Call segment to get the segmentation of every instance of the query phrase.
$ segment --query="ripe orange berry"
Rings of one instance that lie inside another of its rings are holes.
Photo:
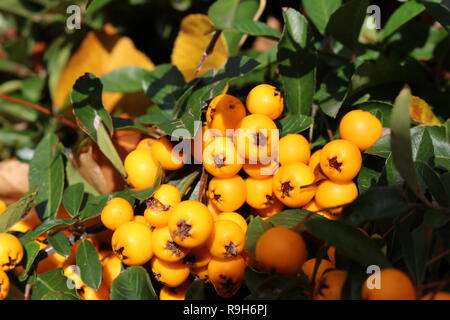
[[[59,268],[63,267],[66,263],[73,264],[66,257],[57,253],[55,253],[51,255],[38,262],[36,269],[36,274],[40,274]]]
[[[185,281],[183,284],[177,287],[171,288],[172,287],[163,286],[161,290],[160,289],[159,298],[161,300],[185,300],[185,296],[191,284],[191,281]]]
[[[207,207],[199,201],[189,200],[180,202],[174,209],[169,218],[168,227],[173,240],[182,247],[190,248],[198,246],[206,242],[208,239],[213,229],[213,220],[212,215]]]
[[[208,198],[207,202],[207,206],[210,211],[212,215],[214,220],[217,218],[217,217],[221,212]]]
[[[153,254],[151,241],[152,235],[150,228],[143,224],[138,222],[131,221],[123,224],[116,229],[112,237],[112,247],[114,252],[124,264],[135,266],[144,264],[152,258]]]
[[[156,181],[158,172],[158,163],[152,155],[151,150],[147,149],[140,149],[130,152],[126,157],[124,163],[125,171],[127,175],[127,179],[135,189],[140,190],[145,189],[154,185]]]
[[[274,175],[277,170],[278,170],[279,166],[279,164],[275,161],[270,161],[270,162],[266,164],[258,163],[256,164],[244,163],[243,168],[246,173],[251,177],[257,179],[264,179]]]
[[[352,142],[362,151],[366,150],[372,146],[382,135],[382,125],[379,119],[368,111],[358,110],[354,110],[347,113],[342,119],[339,126],[339,130],[341,138]]]
[[[282,166],[273,177],[273,190],[277,198],[285,205],[291,207],[300,207],[311,201],[315,194],[316,190],[316,186],[314,185],[315,177],[311,169],[304,163],[296,162],[298,163],[293,163]]]
[[[284,100],[281,94],[276,87],[266,84],[262,84],[253,88],[249,93],[246,100],[246,104],[248,109],[250,113],[255,114],[263,114],[267,116],[273,120],[277,119],[282,113],[284,108]]]
[[[246,116],[246,112],[245,107],[239,99],[231,95],[225,94],[221,94],[214,98],[210,103],[206,113],[206,118],[208,125],[210,128],[219,130],[223,136],[227,136],[226,129],[235,129],[240,121]]]
[[[358,194],[358,190],[356,184],[351,181],[349,182],[335,182],[328,180],[326,180],[321,182],[317,188],[317,191],[315,196],[315,200],[319,208],[331,208],[326,211],[332,215],[339,215],[343,209],[342,205],[348,204],[357,198]]]
[[[163,227],[167,225],[169,218],[173,209],[181,200],[181,195],[179,191],[175,186],[168,184],[161,184],[157,189],[151,198],[147,200],[147,208],[144,212],[144,216],[150,225],[157,228]]]
[[[363,299],[370,300],[416,300],[416,291],[414,285],[410,279],[409,276],[400,270],[391,268],[381,270],[379,275],[380,279],[380,288],[378,289],[376,288],[370,289],[368,285],[367,281],[364,281],[362,288],[361,295]]]
[[[205,266],[197,268],[191,267],[191,273],[195,278],[200,280],[207,281],[209,280],[208,269],[208,265],[205,265]]]
[[[274,272],[282,274],[295,274],[302,266],[306,260],[308,255],[307,249],[303,238],[297,233],[285,227],[273,227],[264,232],[257,241],[256,248],[256,260],[269,272]]]
[[[323,172],[330,180],[337,182],[347,182],[352,180],[360,171],[362,163],[362,159],[360,151],[357,146],[349,141],[340,139],[338,140],[334,140],[325,145],[322,150],[320,157],[320,165]]]
[[[24,250],[22,245],[19,239],[13,235],[8,233],[0,233],[0,270],[7,271],[14,269],[22,260],[24,254]]]
[[[217,129],[212,129],[205,125],[202,129],[197,131],[192,142],[191,147],[191,152],[194,158],[198,163],[202,163],[203,152],[208,145],[217,137],[221,137],[222,133]]]
[[[212,283],[218,295],[225,298],[229,298],[236,294],[243,282],[244,277],[244,273],[246,265],[245,260],[240,256],[233,257],[229,259],[220,259],[212,258],[208,265],[208,278]]]
[[[334,264],[336,264],[335,255],[336,247],[332,246],[330,246],[327,251],[327,255],[330,261]]]
[[[203,166],[210,174],[216,177],[224,177],[222,178],[230,177],[238,173],[241,169],[244,161],[238,153],[235,148],[232,140],[226,137],[217,137],[205,147],[203,154]]]
[[[169,287],[177,287],[181,285],[189,277],[190,271],[188,266],[180,262],[168,262],[160,259],[155,256],[151,261],[151,268],[152,272],[156,279],[158,281]]]
[[[183,167],[184,163],[183,156],[179,154],[173,150],[173,146],[167,138],[168,137],[163,137],[151,143],[151,152],[154,159],[160,163],[163,169],[168,170],[177,170]]]
[[[236,175],[229,178],[222,178],[214,177],[210,182],[208,188],[207,195],[212,204],[217,207],[220,211],[224,212],[229,211],[234,211],[238,209],[245,203],[246,199],[246,188],[244,180],[240,176]]]
[[[249,163],[255,163],[265,161],[271,158],[271,155],[276,153],[278,146],[278,138],[279,132],[275,123],[267,116],[260,114],[252,114],[242,119],[236,131],[234,139],[235,145],[240,155],[244,158],[249,160]]]
[[[244,232],[244,234],[247,230],[248,226],[246,221],[244,217],[238,213],[234,212],[222,212],[216,217],[215,221],[226,220],[234,222],[241,227]]]
[[[79,291],[80,296],[85,300],[110,300],[109,295],[109,289],[103,284],[101,284],[98,290],[95,290],[90,288],[86,286],[83,286]]]
[[[315,291],[314,296],[314,300],[342,300],[342,291],[348,274],[347,271],[337,270],[330,270],[332,271],[325,272],[322,276],[316,283]]]
[[[210,252],[214,258],[223,259],[234,257],[238,255],[244,250],[245,244],[245,233],[239,225],[232,221],[226,220],[216,220],[212,234],[208,240],[208,244]]]
[[[110,200],[103,209],[101,213],[101,221],[108,229],[112,230],[116,230],[118,226],[126,222],[131,221],[134,217],[134,213],[133,208],[128,201],[122,198],[117,197]]]
[[[123,269],[123,266],[120,259],[115,255],[113,255],[106,257],[102,262],[102,283],[103,283],[109,288],[111,288],[112,284],[113,281],[119,276]]]
[[[187,265],[192,269],[195,268],[199,268],[207,266],[212,257],[208,243],[205,243],[205,244],[192,248],[189,252],[183,259],[183,263]]]
[[[246,188],[246,200],[248,204],[252,207],[256,209],[264,209],[269,207],[275,202],[276,198],[273,191],[273,178],[269,177],[265,179],[257,179],[250,177],[245,180]]]
[[[0,270],[0,300],[5,300],[8,295],[10,287],[10,282],[8,277],[6,273],[2,270]]]
[[[321,149],[320,149],[316,151],[311,155],[311,156],[309,160],[308,165],[314,172],[316,168],[320,163]]]
[[[151,147],[152,143],[157,139],[149,138],[145,138],[141,140],[140,140],[136,147],[136,149],[151,149]]]
[[[284,204],[280,201],[277,198],[272,205],[267,207],[267,208],[257,210],[259,216],[263,217],[263,219],[265,218],[269,218],[283,211],[284,207]]]
[[[0,200],[0,215],[6,211],[7,210],[7,206],[5,202],[2,200]]]
[[[164,227],[160,228],[156,228],[152,233],[152,248],[155,256],[162,260],[170,262],[174,262],[182,260],[188,253],[190,249],[181,247],[175,242],[173,240],[170,234],[168,227]]]
[[[302,265],[302,270],[306,275],[310,281],[313,281],[313,275],[316,263],[317,263],[317,258],[313,258],[308,260]],[[335,266],[330,262],[328,260],[322,259],[319,264],[317,268],[316,274],[314,279],[320,279],[322,275],[326,270],[335,268]]]
[[[298,134],[289,134],[279,139],[279,161],[281,165],[284,165],[297,162],[301,162],[307,164],[310,158],[311,154],[310,145],[308,141],[302,135]]]

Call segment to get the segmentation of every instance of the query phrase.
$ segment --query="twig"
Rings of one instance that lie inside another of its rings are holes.
[[[74,129],[78,129],[78,126],[69,120],[61,116],[54,113],[50,110],[41,106],[19,99],[15,98],[2,94],[0,94],[0,98],[14,103],[20,104],[24,106],[28,107],[53,117],[61,121],[67,125]]]
[[[196,77],[200,71],[207,58],[207,56],[211,54],[213,51],[214,47],[220,36],[222,32],[221,30],[215,30],[213,33],[213,35],[207,47],[204,52],[203,51],[202,57],[197,67],[194,72],[194,76]]]
[[[321,111],[320,113],[324,122],[328,136],[328,137],[330,141],[334,140],[333,134],[328,122],[328,121],[325,114]]]
[[[200,180],[200,184],[199,193],[197,199],[199,201],[201,201],[204,194],[206,190],[206,188],[208,177],[208,173],[206,172],[204,168],[203,167],[202,174]]]
[[[429,261],[428,260],[427,266],[429,266],[440,260],[448,255],[450,255],[450,249],[446,251],[445,251],[437,256],[433,258]]]
[[[312,109],[312,115],[313,121],[309,129],[309,141],[311,142],[313,138],[314,123],[314,119],[316,116],[317,112],[319,108],[320,107],[316,104],[313,104]]]
[[[30,296],[32,285],[28,283],[25,285],[24,300],[29,300],[30,298]]]
[[[415,210],[413,209],[406,215],[400,219],[400,223],[402,223],[412,216],[414,214]],[[382,237],[384,239],[391,233],[395,230],[396,225],[394,225],[386,231]]]

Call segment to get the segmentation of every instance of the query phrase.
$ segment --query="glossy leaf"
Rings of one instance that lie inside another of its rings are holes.
[[[8,206],[7,210],[0,215],[0,233],[7,232],[10,227],[11,227],[21,220],[31,209],[33,207],[35,198],[37,194],[36,192],[29,192],[24,194],[21,198],[9,206]]]
[[[303,0],[303,5],[309,18],[310,18],[315,26],[319,31],[322,35],[325,34],[326,27],[332,14],[342,5],[342,0]]]
[[[134,266],[128,268],[117,277],[113,282],[110,296],[111,300],[156,300],[157,298],[156,294],[151,283],[149,276],[144,268],[140,266]]]
[[[390,17],[383,29],[382,33],[382,37],[383,41],[399,30],[403,25],[410,21],[418,15],[425,10],[425,7],[421,4],[415,1],[407,1],[398,8]]]
[[[57,234],[49,235],[48,237],[48,241],[49,243],[57,253],[66,257],[68,257],[71,253],[71,245],[67,237],[67,236],[62,233],[55,233]]]
[[[81,207],[84,196],[84,186],[82,183],[78,183],[70,186],[64,191],[63,195],[63,199],[62,199],[64,207],[69,214],[69,215],[73,217],[77,215],[79,212],[80,207]]]
[[[76,262],[78,267],[79,267],[81,279],[85,285],[95,290],[99,289],[102,279],[102,267],[99,258],[98,254],[93,244],[88,240],[83,240],[79,246],[76,255]]]

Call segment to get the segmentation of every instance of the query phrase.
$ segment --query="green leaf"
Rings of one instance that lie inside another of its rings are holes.
[[[235,16],[234,23],[239,23],[240,21],[257,20],[265,8],[266,2],[265,0],[240,0]],[[245,39],[246,35],[240,32],[237,32],[233,30],[224,30],[223,32],[227,45],[229,54],[234,55],[236,54],[240,45],[242,45]]]
[[[421,161],[416,161],[415,166],[420,178],[421,178],[427,188],[433,197],[440,205],[444,207],[448,207],[449,205],[445,188],[440,179],[438,174],[433,170],[433,168],[426,163]]]
[[[356,104],[353,105],[354,109],[355,108],[367,111],[378,117],[382,124],[384,128],[390,128],[391,115],[393,106],[391,103],[386,102],[382,101],[371,100]]]
[[[57,227],[69,225],[72,225],[76,223],[76,221],[71,219],[51,219],[45,221],[39,225],[34,229],[28,232],[24,235],[24,241],[30,241],[51,230]]]
[[[330,117],[335,118],[339,111],[345,101],[352,72],[352,67],[348,65],[344,65],[331,72],[325,76],[318,90],[315,94],[314,99],[318,104],[323,112]]]
[[[300,133],[307,129],[312,125],[313,121],[312,117],[300,114],[292,114],[294,115],[289,115],[286,117],[280,120],[281,130],[281,137],[282,137],[288,134],[293,134]]]
[[[81,298],[74,293],[64,292],[50,291],[52,292],[47,293],[42,296],[41,300],[53,300],[51,301],[60,300],[82,300]]]
[[[88,240],[83,240],[79,246],[76,255],[76,263],[80,270],[81,279],[85,285],[95,290],[99,289],[102,279],[102,267],[100,262],[99,257],[93,244]]]
[[[305,221],[307,221],[305,219],[309,214],[310,216],[310,212],[306,210],[296,209],[289,209],[284,211],[283,211],[271,217],[267,220],[265,220],[269,222],[273,225],[276,226],[280,226],[288,228],[293,228],[297,226],[300,222]]]
[[[411,97],[411,93],[409,88],[404,88],[396,99],[392,113],[391,130],[391,146],[393,162],[400,175],[406,182],[411,189],[422,201],[427,202],[420,187],[416,170],[413,161],[413,157],[411,144],[410,127],[410,117],[409,112]]]
[[[285,98],[286,108],[290,114],[297,114],[310,115],[312,106],[315,89],[316,73],[316,66],[317,54],[312,46],[311,36],[308,30],[308,20],[296,10],[289,8],[283,14],[285,25],[281,39],[278,45],[278,51],[277,55],[279,68],[282,81]]]
[[[306,11],[307,15],[312,21],[321,34],[324,35],[325,33],[326,27],[332,14],[342,5],[342,0],[303,0],[303,5]]]
[[[342,254],[347,257],[364,266],[377,265],[383,268],[391,266],[390,262],[382,253],[380,248],[373,239],[369,238],[357,229],[340,221],[337,221],[325,219],[308,219],[305,223],[307,231],[322,240],[335,247]]]
[[[353,51],[356,49],[362,26],[366,16],[366,12],[370,2],[369,0],[352,0],[347,2],[332,14],[327,25],[326,32],[340,42],[345,46]]]
[[[201,170],[197,170],[187,175],[180,180],[176,185],[177,189],[179,190],[182,197],[186,195],[185,194],[189,188],[200,175],[201,174]]]
[[[100,194],[99,193],[75,168],[72,163],[71,159],[67,159],[66,164],[66,177],[68,181],[68,185],[70,186],[79,183],[83,184],[85,192],[96,196]]]
[[[113,70],[100,78],[103,85],[103,90],[106,92],[125,92],[129,93],[136,92],[140,92],[144,91],[144,84],[145,80],[149,77],[150,71],[137,67],[124,67]]]
[[[7,210],[0,215],[0,233],[8,232],[8,229],[15,225],[18,222],[30,211],[34,204],[34,202],[37,192],[32,192],[30,191],[22,196],[19,200],[8,206]]]
[[[170,113],[165,110],[162,109],[155,105],[148,109],[147,114],[146,114],[142,116],[137,119],[140,123],[157,125],[161,123],[167,122],[171,120],[170,115]]]
[[[162,181],[162,168],[163,167],[159,166],[157,177],[158,177],[154,185],[145,189],[141,190],[133,191],[135,190],[129,190],[130,194],[135,198],[139,200],[144,200],[148,199],[153,195],[157,188],[161,185]]]
[[[113,282],[110,296],[111,300],[157,300],[157,296],[154,290],[152,285],[148,274],[144,268],[140,266],[134,266],[127,269],[116,278]]]
[[[101,97],[102,93],[102,83],[96,76],[90,73],[87,73],[77,79],[71,93],[71,100],[73,107],[73,112],[81,129],[93,140],[97,142],[97,131],[103,121],[111,135],[113,133],[113,129],[111,117],[107,111],[103,106]]]
[[[213,23],[216,28],[224,30],[225,29],[231,29],[236,16],[239,5],[240,0],[217,0],[208,8],[208,17]]]
[[[245,283],[251,292],[254,292],[267,277],[267,273],[259,272],[258,272],[253,269],[249,267],[245,268],[244,280],[245,278]]]
[[[126,175],[123,163],[115,147],[112,142],[110,135],[107,132],[104,126],[100,123],[98,127],[97,134],[97,143],[99,148],[102,152],[109,160],[113,165],[118,172],[125,178]]]
[[[361,225],[366,222],[371,221],[375,221],[389,217],[396,218],[408,209],[408,203],[403,193],[402,189],[395,187],[374,187],[362,194],[354,201],[347,206],[346,207],[344,213],[344,221],[355,226]]]
[[[36,204],[36,210],[39,216],[42,220],[50,218],[54,218],[61,202],[64,185],[64,165],[59,143],[57,136],[53,132],[49,132],[41,141],[36,148],[33,158],[30,162],[29,173],[28,177],[31,191],[37,189],[38,193],[35,200]]]
[[[266,24],[259,21],[247,20],[238,20],[234,22],[231,30],[234,31],[246,34],[253,36],[258,36],[270,38],[277,40],[281,37],[281,33],[277,30],[270,27]]]
[[[372,155],[375,155],[380,157],[387,158],[391,155],[391,136],[389,135],[385,135],[378,140],[368,149],[364,152],[364,153]]]
[[[378,180],[381,174],[378,172],[370,168],[366,167],[362,167],[359,173],[357,178],[357,182],[359,193],[359,194],[363,194],[364,193],[377,183]]]
[[[34,284],[31,296],[32,300],[39,300],[43,298],[47,294],[55,292],[64,293],[75,294],[75,290],[69,288],[67,284],[67,278],[63,274],[63,268],[58,268],[38,275]]]
[[[83,183],[78,183],[70,186],[64,191],[62,200],[63,202],[64,207],[67,211],[71,217],[75,217],[79,212],[82,202],[84,198],[84,187]]]
[[[429,13],[438,21],[439,21],[444,28],[450,33],[450,4],[448,0],[425,0],[421,2],[426,8]]]
[[[88,195],[88,197],[86,203],[79,213],[79,219],[83,221],[96,217],[100,215],[103,208],[104,207],[111,196],[110,194],[103,194],[98,196]]]
[[[432,230],[423,225],[411,232],[405,225],[399,224],[396,230],[402,250],[404,258],[408,267],[409,272],[412,276],[415,284],[420,285],[423,281],[430,252],[431,236]]]
[[[248,228],[246,234],[246,241],[245,245],[251,257],[255,258],[256,243],[260,236],[267,230],[273,226],[271,223],[263,220],[259,217],[257,217],[252,220],[248,226]]]
[[[167,64],[162,64],[157,66],[155,70],[151,71],[147,77],[143,82],[143,87],[146,93],[152,100],[155,103],[162,109],[172,109],[182,92],[182,90],[186,83],[182,74],[175,65]]]
[[[24,257],[22,263],[25,269],[24,274],[28,273],[36,258],[40,250],[40,244],[34,241],[30,241],[23,244],[24,250]]]
[[[55,233],[57,234],[49,235],[48,238],[49,245],[51,245],[57,253],[66,257],[68,257],[71,253],[71,246],[67,236],[62,233]]]
[[[425,7],[421,4],[414,1],[408,1],[401,5],[390,17],[382,31],[382,40],[384,41],[397,31],[404,25],[410,21],[418,15],[425,10]]]
[[[187,291],[185,296],[185,300],[207,300],[211,298],[209,297],[216,297],[217,295],[212,285],[204,282],[204,281],[197,279],[192,282],[192,283]]]
[[[306,277],[298,277],[283,275],[274,275],[265,278],[247,299],[254,300],[305,300],[309,299],[309,298],[305,289],[309,286],[309,282]]]

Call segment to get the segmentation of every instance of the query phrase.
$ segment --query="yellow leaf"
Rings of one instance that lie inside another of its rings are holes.
[[[420,98],[416,96],[412,96],[410,108],[410,115],[412,120],[416,122],[425,124],[430,125],[441,125],[441,123],[432,111],[430,107],[427,102]]]
[[[192,14],[187,16],[182,20],[180,30],[177,36],[172,53],[171,59],[173,64],[182,72],[186,81],[189,81],[195,78],[194,73],[201,59],[203,54],[211,40],[214,29],[213,25],[206,15],[200,14]],[[223,34],[221,34],[212,52],[207,58],[203,66],[198,75],[200,76],[211,69],[217,69],[223,66],[227,60],[228,55],[226,42]]]
[[[154,70],[154,65],[150,59],[143,53],[136,49],[131,39],[127,37],[120,36],[112,25],[106,25],[102,31],[89,31],[77,51],[72,55],[64,69],[58,82],[53,103],[58,110],[65,106],[73,85],[78,77],[89,71],[99,77],[100,77],[118,68],[131,66],[135,66],[150,70]],[[133,93],[129,94],[119,93],[111,93],[105,92],[102,96],[103,104],[109,112],[118,110],[125,111],[130,114],[138,114],[151,104],[151,100],[142,93]]]

